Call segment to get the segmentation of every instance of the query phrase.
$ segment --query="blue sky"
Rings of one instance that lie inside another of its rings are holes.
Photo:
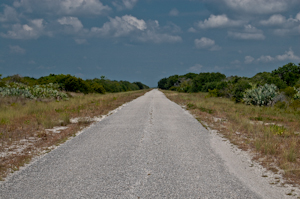
[[[150,86],[155,86],[161,78],[176,74],[182,75],[191,72],[220,72],[227,75],[252,76],[259,72],[271,71],[289,62],[300,63],[300,0],[295,0],[2,0],[0,7],[0,73],[4,76],[18,74],[37,78],[51,73],[58,74],[71,74],[85,79],[90,78],[99,78],[103,75],[110,79],[134,81],[140,81]]]

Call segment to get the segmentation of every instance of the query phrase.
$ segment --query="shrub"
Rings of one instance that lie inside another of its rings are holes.
[[[66,91],[77,92],[81,92],[86,94],[90,91],[89,90],[87,83],[82,80],[81,78],[77,78],[73,76],[68,75],[70,76],[65,80],[64,84]]]
[[[272,85],[266,84],[264,86],[260,86],[257,88],[249,89],[245,91],[244,98],[243,98],[245,103],[247,104],[258,105],[258,106],[271,105],[275,96],[277,95],[277,88],[275,85],[271,84]]]
[[[289,96],[289,98],[293,99],[296,94],[297,94],[297,90],[292,87],[288,86],[290,87],[285,88],[283,91],[288,98]]]
[[[236,102],[240,102],[242,101],[244,96],[244,92],[248,89],[252,88],[252,87],[247,80],[241,80],[239,81],[234,85],[232,93],[233,98],[235,101]]]
[[[217,89],[212,89],[214,90],[208,89],[209,92],[208,97],[218,97],[219,95],[219,93]]]
[[[272,75],[275,76],[277,76],[285,82],[289,86],[294,86],[299,79],[300,77],[300,63],[298,66],[292,63],[289,63],[285,65],[273,71],[272,70]]]

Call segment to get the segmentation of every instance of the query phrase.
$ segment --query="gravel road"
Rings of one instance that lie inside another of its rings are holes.
[[[15,174],[0,185],[0,198],[264,198],[264,196],[257,192],[230,170],[224,160],[216,151],[211,143],[212,135],[195,119],[186,111],[176,104],[167,99],[159,90],[154,90],[133,101],[114,114],[93,125],[82,133]]]

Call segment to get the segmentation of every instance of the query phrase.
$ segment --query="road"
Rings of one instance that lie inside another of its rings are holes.
[[[166,98],[163,93],[157,90],[154,90],[131,102],[116,113],[93,125],[82,133],[15,174],[0,186],[0,198],[261,198],[261,196],[252,190],[229,170],[223,160],[215,151],[210,143],[211,135],[204,127],[186,111]]]

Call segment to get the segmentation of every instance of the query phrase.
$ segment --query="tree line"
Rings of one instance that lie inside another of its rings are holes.
[[[76,77],[69,74],[66,75],[62,74],[51,74],[49,75],[38,78],[28,77],[29,76],[22,77],[19,75],[14,75],[5,77],[1,79],[1,74],[0,77],[0,87],[9,87],[10,84],[18,83],[26,85],[32,87],[38,85],[58,84],[60,90],[70,92],[80,92],[85,94],[92,93],[99,93],[103,94],[107,92],[113,93],[116,92],[132,91],[137,90],[146,89],[150,88],[148,86],[140,82],[134,82],[110,80],[102,76],[98,78],[83,80],[82,78]]]
[[[273,103],[275,98],[281,95],[292,98],[297,99],[300,94],[300,62],[297,66],[293,63],[289,63],[270,72],[261,72],[250,78],[246,77],[232,76],[227,77],[223,74],[218,72],[204,73],[188,73],[184,75],[175,75],[159,80],[158,84],[158,88],[167,90],[171,90],[181,92],[209,92],[210,96],[223,97],[227,97],[239,102],[251,101],[251,104],[260,104],[253,101],[254,98],[260,98],[265,99],[264,96],[269,95],[273,96],[267,104]],[[253,93],[250,96],[249,93]],[[268,93],[273,93],[272,95]]]

